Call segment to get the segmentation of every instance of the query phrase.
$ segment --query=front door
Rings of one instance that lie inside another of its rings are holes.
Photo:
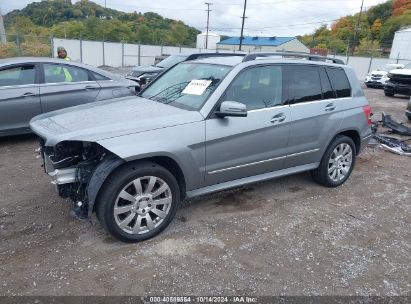
[[[4,67],[0,71],[0,135],[7,132],[7,134],[25,132],[29,130],[29,122],[31,118],[41,113],[39,91],[39,86],[37,83],[37,70],[35,64],[21,64]]]
[[[248,117],[229,117],[221,118],[212,115],[210,119],[206,120],[206,186],[223,182],[283,169],[289,135],[289,125],[290,119],[289,106],[284,103],[285,97],[283,93],[283,68],[279,65],[259,66],[246,69],[240,73],[228,88],[221,101],[235,101],[243,103],[247,106]]]

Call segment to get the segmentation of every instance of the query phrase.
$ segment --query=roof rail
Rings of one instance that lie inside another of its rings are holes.
[[[344,61],[340,59],[329,57],[305,53],[293,52],[269,52],[265,53],[252,53],[248,54],[243,58],[243,62],[245,62],[255,60],[259,57],[265,57],[278,56],[287,57],[302,58],[306,58],[311,61],[325,61],[323,62],[331,61],[332,63],[345,65]]]
[[[196,54],[192,54],[187,57],[186,61],[190,60],[194,60],[200,58],[216,57],[233,56],[240,56],[244,57],[245,55],[246,54],[236,53],[194,53]]]

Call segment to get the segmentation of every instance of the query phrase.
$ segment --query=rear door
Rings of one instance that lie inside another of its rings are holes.
[[[18,64],[0,68],[0,135],[7,132],[9,135],[12,131],[16,133],[29,131],[29,123],[30,119],[39,114],[41,114],[38,79],[38,65],[34,64]]]
[[[40,86],[41,105],[43,113],[59,109],[87,103],[94,102],[101,88],[97,81],[93,77],[93,76],[88,70],[67,64],[45,63],[42,64],[43,70],[43,80]]]
[[[260,66],[249,68],[241,72],[228,88],[221,101],[236,101],[247,105],[248,117],[228,117],[222,118],[214,116],[206,120],[206,185],[210,185],[241,178],[283,169],[286,156],[287,143],[289,136],[289,126],[290,118],[289,107],[285,102],[283,86],[283,74],[281,65],[274,65],[270,66]]]
[[[329,139],[331,134],[335,134],[339,128],[344,116],[344,108],[336,97],[325,68],[322,66],[297,64],[286,66],[286,72],[291,116],[292,120],[290,133],[289,148],[286,164],[287,167],[291,167],[318,162],[319,162]]]

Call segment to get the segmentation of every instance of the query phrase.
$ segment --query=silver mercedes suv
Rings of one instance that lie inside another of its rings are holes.
[[[181,63],[164,73],[142,91],[138,97],[129,97],[92,103],[36,116],[30,123],[33,132],[39,135],[45,171],[51,176],[61,197],[70,197],[74,202],[74,214],[88,219],[95,212],[100,222],[111,235],[120,240],[130,242],[142,241],[157,235],[172,221],[180,200],[304,171],[311,171],[315,181],[327,187],[338,187],[348,179],[354,167],[356,157],[371,134],[371,108],[352,69],[333,59],[307,55],[257,54],[242,57],[234,56],[204,58]]]

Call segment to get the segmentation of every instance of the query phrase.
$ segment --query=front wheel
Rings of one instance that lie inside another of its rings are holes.
[[[97,202],[96,211],[99,219],[104,228],[114,237],[122,241],[129,242],[136,242],[146,240],[158,234],[169,225],[175,215],[180,198],[178,184],[175,178],[167,169],[154,163],[148,162],[142,163],[131,163],[125,165],[113,173],[106,181],[100,194]]]
[[[336,187],[341,185],[349,178],[354,166],[356,158],[356,150],[355,145],[352,139],[346,136],[339,135],[334,139],[325,152],[318,168],[311,172],[315,181],[327,187]]]
[[[391,93],[384,92],[385,96],[389,97],[393,97],[395,95]]]

